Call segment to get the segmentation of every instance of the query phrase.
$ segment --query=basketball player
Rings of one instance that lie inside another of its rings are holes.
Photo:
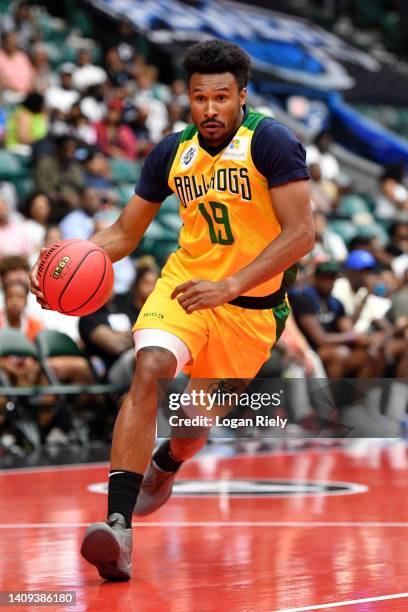
[[[252,110],[246,104],[246,90],[250,65],[249,57],[242,49],[231,43],[213,40],[196,44],[189,48],[184,58],[193,123],[182,131],[165,137],[147,156],[135,194],[113,226],[94,235],[92,240],[105,249],[113,262],[133,252],[164,199],[173,192],[178,195],[183,226],[180,233],[180,248],[170,257],[154,290],[142,308],[134,328],[137,363],[132,385],[118,415],[114,429],[108,492],[108,517],[106,523],[96,523],[88,528],[80,551],[106,580],[128,580],[131,574],[131,513],[145,515],[159,508],[170,495],[176,473],[182,462],[196,454],[205,445],[206,439],[171,439],[160,446],[149,465],[154,443],[157,403],[156,380],[172,378],[188,365],[191,378],[251,378],[256,375],[282,330],[289,311],[285,289],[293,278],[293,265],[313,248],[314,238],[304,148],[291,132],[278,122]],[[32,274],[33,289],[39,300],[45,299],[39,291],[35,267]]]

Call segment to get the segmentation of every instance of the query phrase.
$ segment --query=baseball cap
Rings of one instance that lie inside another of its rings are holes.
[[[358,270],[371,269],[376,266],[376,261],[372,254],[364,249],[358,249],[351,252],[348,256],[344,263],[344,268],[351,270]]]
[[[338,274],[340,270],[339,264],[335,261],[325,261],[317,264],[315,270],[315,274],[318,276],[334,276]]]

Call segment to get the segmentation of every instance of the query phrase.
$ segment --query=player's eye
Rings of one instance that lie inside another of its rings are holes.
[[[204,96],[200,95],[198,96],[196,96],[196,101],[200,103],[202,103],[204,100],[205,102],[205,100]]]
[[[218,101],[222,102],[226,100],[226,96],[224,95],[219,95],[218,97]]]

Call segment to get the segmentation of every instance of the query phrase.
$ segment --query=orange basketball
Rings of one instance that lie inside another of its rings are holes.
[[[112,264],[104,250],[91,241],[77,239],[61,241],[55,244],[44,254],[40,261],[37,277],[46,302],[51,309],[71,316],[81,316],[89,314],[97,310],[107,301],[113,288],[114,276]]]

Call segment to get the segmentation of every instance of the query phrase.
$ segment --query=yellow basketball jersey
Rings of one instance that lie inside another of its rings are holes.
[[[197,128],[194,124],[186,127],[182,134],[172,160],[168,178],[169,188],[180,198],[180,213],[183,223],[179,240],[180,248],[170,256],[162,274],[174,276],[181,282],[194,278],[217,281],[230,276],[253,261],[278,235],[281,229],[274,212],[269,192],[267,179],[255,167],[251,154],[251,143],[256,127],[265,116],[250,109],[246,117],[233,138],[223,150],[213,155],[200,145]],[[248,291],[246,296],[266,296],[280,289],[283,273],[276,276]]]

